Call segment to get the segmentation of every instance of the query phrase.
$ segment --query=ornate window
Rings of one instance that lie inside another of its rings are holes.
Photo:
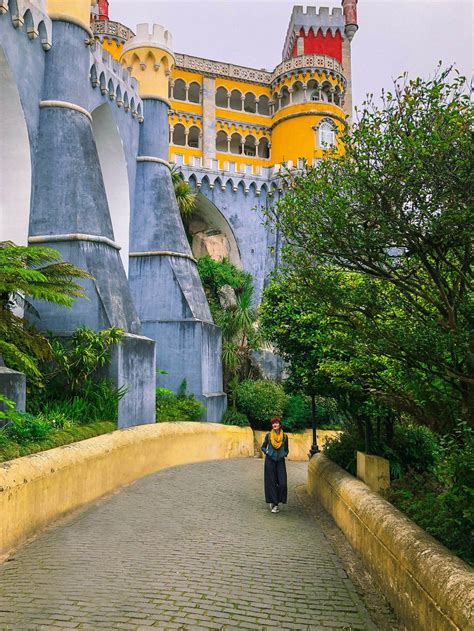
[[[334,125],[331,121],[323,120],[320,124],[317,131],[318,137],[318,143],[319,147],[324,149],[328,149],[336,145],[336,130]]]

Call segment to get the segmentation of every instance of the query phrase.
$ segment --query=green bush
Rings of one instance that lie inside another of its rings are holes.
[[[164,388],[156,388],[156,422],[191,421],[197,421],[201,420],[206,408],[194,395],[186,393],[186,380],[183,381],[176,396],[171,390]]]
[[[249,427],[249,421],[246,415],[240,412],[235,408],[229,407],[224,414],[222,418],[222,424],[237,426],[242,427]]]
[[[52,428],[43,439],[38,442],[31,442],[31,441],[20,443],[8,437],[6,432],[6,428],[0,429],[0,462],[11,460],[23,456],[90,438],[116,430],[116,423],[112,422],[97,422],[87,425],[75,425],[71,423],[67,427],[60,429],[56,429]]]
[[[391,476],[393,480],[404,476],[409,472],[419,473],[432,472],[438,461],[440,452],[439,439],[428,427],[410,424],[396,424],[394,428],[393,442],[391,446],[385,445],[381,445],[377,451],[381,455],[389,460],[391,465]]]
[[[275,416],[282,417],[287,401],[287,397],[282,386],[269,380],[245,380],[238,385],[235,394],[237,409],[248,417],[251,427],[255,429],[268,429],[271,418]]]
[[[345,428],[337,437],[326,440],[324,448],[324,454],[334,462],[353,475],[356,475],[357,461],[356,451],[364,451],[364,442],[360,437],[355,427],[351,425]]]
[[[39,442],[45,439],[54,427],[43,417],[36,417],[30,414],[25,414],[14,412],[10,417],[10,422],[2,430],[6,438],[21,445],[32,442]]]
[[[293,395],[288,398],[283,415],[283,425],[286,432],[300,432],[311,426],[311,400],[303,395]]]

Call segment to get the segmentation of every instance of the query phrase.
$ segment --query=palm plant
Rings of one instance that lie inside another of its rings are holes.
[[[189,219],[195,209],[197,194],[193,192],[189,184],[182,179],[180,173],[179,168],[175,165],[171,170],[171,177],[178,206],[183,220]]]
[[[60,253],[53,249],[45,247],[30,247],[18,246],[11,242],[0,242],[0,354],[10,367],[26,373],[30,379],[39,380],[41,376],[38,366],[38,361],[48,359],[51,353],[51,345],[47,338],[24,318],[24,311],[36,311],[28,299],[43,300],[68,307],[72,306],[75,299],[84,296],[84,289],[74,280],[80,278],[92,278],[89,274],[69,263],[62,261]]]

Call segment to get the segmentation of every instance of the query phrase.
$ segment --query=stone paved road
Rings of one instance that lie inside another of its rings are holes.
[[[211,629],[375,629],[363,605],[316,522],[306,514],[291,489],[305,483],[307,463],[288,462],[290,489],[289,504],[278,514],[272,514],[263,502],[262,489],[263,464],[261,460],[243,459],[189,465],[163,471],[143,479],[91,507],[59,526],[46,532],[16,554],[15,558],[0,566],[0,630],[77,629],[184,629],[188,630]]]

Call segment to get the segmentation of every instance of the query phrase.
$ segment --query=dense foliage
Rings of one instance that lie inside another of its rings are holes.
[[[224,424],[243,427],[249,427],[249,421],[247,416],[233,407],[229,407],[224,414],[220,423]]]
[[[229,260],[216,261],[208,256],[199,259],[198,268],[215,323],[222,329],[222,357],[224,372],[224,389],[228,389],[229,382],[233,379],[245,379],[259,374],[252,360],[252,350],[260,349],[261,341],[257,325],[257,311],[253,304],[253,284],[251,274],[238,269]],[[235,302],[228,304],[222,297],[222,292],[224,288],[230,289]]]
[[[285,241],[284,261],[306,301],[312,301],[319,320],[316,332],[324,326],[332,340],[325,350],[336,349],[334,358],[327,353],[319,361],[332,373],[331,381],[350,382],[388,406],[442,432],[452,429],[460,417],[472,424],[474,407],[473,306],[472,296],[473,158],[472,128],[473,116],[465,79],[439,72],[432,80],[398,81],[394,93],[387,93],[380,109],[368,100],[350,134],[345,137],[346,153],[341,157],[328,156],[316,167],[288,180],[289,190],[269,219],[276,221]]]
[[[169,389],[160,387],[156,389],[156,422],[191,421],[200,421],[206,409],[204,405],[192,394],[187,393],[187,387],[186,380],[183,381],[176,395]]]
[[[235,398],[237,409],[242,413],[246,415],[253,429],[269,429],[270,419],[275,416],[282,417],[287,403],[287,395],[281,385],[268,380],[244,380],[237,386],[235,394]]]
[[[89,274],[66,262],[61,261],[61,255],[55,250],[44,247],[28,247],[18,246],[10,242],[0,242],[0,353],[9,367],[24,372],[30,380],[37,381],[42,377],[38,363],[49,358],[52,352],[48,339],[23,317],[25,310],[35,315],[36,311],[28,299],[43,300],[65,306],[71,306],[75,298],[84,296],[83,288],[75,281],[81,278],[90,278]]]
[[[424,472],[412,470],[400,480],[393,483],[390,489],[384,493],[385,497],[429,533],[470,564],[474,566],[474,431],[465,425],[459,425],[452,436],[441,440],[436,466]]]

